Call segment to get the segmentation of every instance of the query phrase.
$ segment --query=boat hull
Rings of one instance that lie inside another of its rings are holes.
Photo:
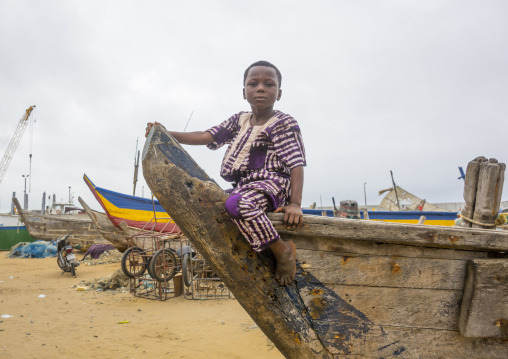
[[[95,211],[91,209],[81,197],[79,197],[78,200],[83,207],[85,211],[99,231],[103,238],[110,242],[115,248],[121,252],[123,252],[129,247],[128,241],[128,237],[131,235],[126,233],[119,228],[114,225],[109,219],[106,214]]]
[[[335,221],[343,221],[342,225],[332,232],[343,232],[326,234],[326,229],[319,231],[313,229],[317,224],[310,224],[299,230],[289,230],[282,227],[281,215],[270,215],[272,221],[283,238],[294,242],[297,248],[297,257],[301,270],[296,282],[310,315],[315,318],[314,325],[330,352],[341,357],[383,358],[390,357],[413,358],[463,358],[468,357],[503,358],[508,356],[508,343],[500,337],[501,331],[496,331],[498,338],[467,338],[462,335],[459,327],[468,263],[474,260],[488,260],[492,253],[505,248],[506,241],[492,251],[478,250],[462,236],[464,232],[458,231],[450,232],[444,229],[440,232],[432,226],[417,226],[386,223],[364,229],[359,228],[363,221],[331,218],[324,220],[325,227],[332,227]],[[413,226],[421,232],[406,235],[408,240],[392,235],[393,231],[410,233]],[[416,239],[428,237],[428,233],[435,233],[434,242],[427,245],[425,239]],[[455,244],[449,242],[450,233],[458,238]],[[390,227],[384,235],[379,226]],[[338,312],[351,314],[337,317]],[[304,220],[311,222],[312,218],[306,216]],[[494,327],[494,319],[490,325]]]
[[[7,251],[11,249],[11,247],[21,242],[32,242],[37,241],[29,235],[28,231],[25,226],[0,226],[0,251]]]
[[[127,195],[95,186],[94,183],[84,174],[84,180],[89,188],[106,213],[111,222],[117,227],[123,222],[128,226],[150,231],[154,231],[164,233],[180,233],[180,230],[176,224],[162,207],[157,200],[153,201],[145,198]]]
[[[397,223],[418,224],[422,215],[425,217],[424,225],[454,226],[457,219],[458,212],[451,212],[441,211],[437,212],[431,211],[368,211],[369,220],[378,221]],[[334,217],[333,210],[302,209],[304,214],[323,216],[321,215],[325,212],[328,217]],[[364,220],[364,212],[363,209],[360,213],[360,218]]]
[[[56,241],[60,236],[69,235],[68,242],[80,249],[86,249],[96,243],[108,243],[101,235],[90,218],[81,215],[77,216],[55,215],[46,215],[31,211],[24,211],[21,207],[18,200],[14,197],[13,201],[31,237],[36,239],[48,241]]]
[[[508,235],[505,231],[477,230],[452,227],[404,224],[312,216],[305,215],[302,227],[289,229],[282,226],[283,213],[272,213],[269,217],[283,240],[293,240],[297,249],[297,273],[295,283],[282,287],[274,279],[274,263],[270,250],[255,253],[224,210],[225,194],[161,126],[154,126],[148,136],[143,153],[143,171],[146,181],[163,206],[179,224],[186,235],[233,293],[238,301],[286,358],[471,358],[508,358],[507,324],[508,308],[506,304],[508,269],[489,276],[487,285],[476,285],[482,281],[471,280],[471,263],[482,261],[505,269]],[[478,328],[488,327],[490,333],[472,336],[463,330],[476,322]],[[469,316],[476,310],[475,299],[482,297],[480,304],[488,303],[491,298],[498,300],[488,305],[480,305],[479,315]]]

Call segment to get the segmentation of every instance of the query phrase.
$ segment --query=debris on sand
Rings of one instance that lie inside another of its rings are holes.
[[[122,255],[122,253],[117,250],[118,249],[113,248],[112,249],[103,251],[98,258],[93,258],[90,256],[85,255],[81,261],[81,263],[83,263],[88,266],[93,265],[105,264],[116,263],[120,263]]]
[[[93,279],[92,281],[82,281],[78,288],[86,287],[90,290],[104,291],[107,290],[120,290],[124,288],[129,286],[129,278],[125,275],[121,269],[119,269],[109,276],[106,277]]]

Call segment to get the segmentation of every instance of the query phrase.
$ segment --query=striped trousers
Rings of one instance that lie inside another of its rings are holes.
[[[278,240],[280,237],[265,213],[274,209],[272,203],[266,193],[257,189],[245,187],[237,187],[231,193],[225,204],[225,210],[238,227],[241,232],[251,245],[254,250],[259,252],[265,249]]]

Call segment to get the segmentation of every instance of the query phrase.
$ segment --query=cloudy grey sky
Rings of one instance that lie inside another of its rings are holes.
[[[262,59],[275,63],[281,71],[283,96],[276,108],[294,116],[301,125],[309,163],[305,171],[304,206],[348,199],[364,203],[364,182],[369,205],[381,202],[377,192],[391,186],[390,169],[394,174],[397,184],[430,202],[462,202],[463,181],[458,180],[459,168],[480,154],[507,162],[508,104],[508,1],[416,1],[398,0],[376,1],[254,1],[42,1],[4,0],[0,2],[0,156],[5,151],[19,119],[30,105],[36,105],[33,145],[30,209],[40,209],[43,190],[67,201],[70,186],[73,197],[82,196],[93,208],[100,209],[82,179],[84,172],[99,186],[131,195],[136,141],[143,147],[146,122],[157,120],[169,129],[182,130],[193,112],[187,131],[204,130],[249,107],[242,97],[243,72],[248,65]],[[27,129],[0,187],[0,212],[8,212],[14,190],[21,199],[24,188],[23,174],[29,174],[29,130]],[[224,188],[229,187],[218,175],[224,149],[214,152],[202,147],[187,147],[192,156]],[[136,194],[150,196],[148,188],[141,175]],[[507,187],[503,199],[508,198]]]

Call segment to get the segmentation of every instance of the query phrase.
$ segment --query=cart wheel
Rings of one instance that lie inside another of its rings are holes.
[[[172,279],[176,272],[177,260],[173,252],[169,249],[162,249],[156,252],[155,252],[149,264],[149,272],[152,277],[156,280],[160,282],[168,281]]]
[[[146,270],[146,257],[141,256],[146,254],[140,247],[129,247],[123,254],[121,260],[121,267],[123,272],[127,277],[132,278],[143,275]]]
[[[184,283],[186,287],[190,287],[192,286],[193,278],[193,271],[192,267],[191,258],[189,254],[185,254],[183,257],[182,262],[182,274]]]

